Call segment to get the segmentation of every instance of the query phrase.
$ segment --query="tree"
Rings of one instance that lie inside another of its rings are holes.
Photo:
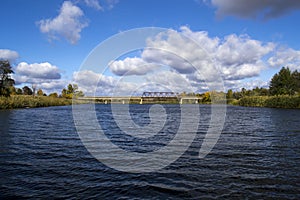
[[[61,95],[63,98],[67,98],[67,90],[64,88],[61,93]]]
[[[12,95],[16,95],[17,93],[16,92],[16,88],[14,86],[10,86],[9,89],[9,94]]]
[[[33,91],[31,90],[32,89],[27,86],[24,86],[23,89],[23,94],[26,95],[32,95],[33,93]]]
[[[41,89],[40,88],[37,92],[38,97],[39,96],[43,96],[44,94],[43,90]]]
[[[233,93],[232,89],[230,89],[227,91],[226,98],[229,99],[233,99]]]
[[[79,97],[83,97],[84,96],[83,92],[78,90],[78,85],[75,84],[71,85],[73,84],[69,84],[67,87],[67,89],[64,88],[62,91],[61,97],[62,96],[64,98],[70,99]]]
[[[49,97],[58,98],[58,94],[56,93],[53,93],[49,94]]]
[[[10,96],[10,87],[12,87],[15,83],[15,81],[11,78],[11,74],[13,74],[14,73],[10,64],[9,61],[5,60],[0,60],[0,96]]]
[[[293,78],[292,74],[289,68],[285,68],[284,66],[281,70],[272,77],[269,88],[271,96],[272,95],[294,95],[297,89],[297,84],[295,78]]]
[[[210,94],[211,96],[210,92],[205,92],[203,97],[202,102],[210,102],[211,101],[211,97]]]
[[[292,74],[293,80],[294,78],[296,91],[297,92],[300,94],[300,71],[299,73],[296,69]]]
[[[69,84],[67,88],[69,88],[67,90],[67,94],[73,94],[75,90],[75,87],[73,87],[78,85],[75,85]],[[78,87],[77,88],[78,90]]]
[[[16,90],[16,94],[18,95],[22,95],[23,93],[22,89],[18,88]]]
[[[242,97],[245,97],[246,96],[247,90],[244,88],[243,87],[241,91]]]

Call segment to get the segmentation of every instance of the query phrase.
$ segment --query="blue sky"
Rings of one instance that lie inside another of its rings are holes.
[[[299,37],[300,13],[300,3],[296,0],[269,1],[225,0],[100,0],[40,1],[32,0],[2,0],[1,4],[0,23],[1,27],[0,48],[0,59],[9,59],[14,67],[17,86],[36,84],[47,93],[55,91],[59,92],[70,82],[77,83],[88,95],[90,86],[98,83],[101,76],[102,93],[109,95],[113,89],[114,82],[125,76],[121,72],[130,71],[129,75],[125,73],[126,83],[123,89],[133,88],[149,79],[172,90],[181,91],[186,89],[171,84],[179,81],[178,74],[191,84],[191,91],[203,91],[207,89],[195,72],[190,72],[174,58],[163,59],[168,55],[162,53],[146,51],[131,55],[128,59],[124,56],[108,68],[108,72],[103,76],[96,72],[80,70],[80,66],[92,50],[101,42],[114,35],[134,28],[151,27],[159,27],[171,29],[176,32],[166,36],[166,38],[174,37],[178,34],[188,34],[200,43],[205,42],[205,48],[211,48],[212,54],[217,60],[221,76],[224,80],[225,88],[239,89],[243,87],[267,86],[270,79],[284,64],[294,70],[300,70],[300,41]],[[174,49],[174,44],[168,43],[166,47],[174,50],[177,54],[181,55],[180,49]],[[151,65],[150,60],[165,66],[169,65],[168,69],[158,67]],[[139,90],[158,90],[163,88],[153,88],[146,87]],[[164,38],[152,42],[154,46],[160,44]],[[193,54],[194,50],[185,48],[186,52]],[[195,55],[188,55],[188,59],[194,59]],[[199,70],[203,70],[203,66],[199,66]]]

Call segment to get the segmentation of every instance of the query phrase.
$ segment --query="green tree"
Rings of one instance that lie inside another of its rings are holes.
[[[269,95],[269,90],[266,88],[261,88],[260,90],[260,94],[258,95],[262,96],[266,96]]]
[[[211,96],[210,92],[205,92],[203,96],[202,102],[211,102]]]
[[[273,76],[270,83],[269,90],[271,95],[294,95],[297,89],[296,80],[294,79],[290,70],[287,66],[287,68],[283,67],[280,71]]]
[[[247,90],[244,88],[243,87],[241,91],[242,97],[245,97],[247,93]]]
[[[15,83],[15,81],[11,78],[11,74],[13,74],[14,73],[10,64],[9,61],[5,60],[0,60],[0,96],[10,96],[10,87],[12,87]]]
[[[229,99],[233,99],[233,93],[232,89],[230,89],[227,91],[226,98]]]
[[[10,86],[9,89],[9,94],[12,95],[16,95],[17,93],[16,92],[16,88],[14,86]]]
[[[79,97],[83,97],[84,95],[84,93],[83,92],[78,90],[78,85],[76,84],[69,84],[67,87],[67,89],[64,88],[62,91],[61,97],[62,96],[64,98],[70,99]]]
[[[37,92],[38,97],[39,96],[43,96],[44,94],[43,90],[41,89],[40,88]]]
[[[50,97],[58,98],[58,94],[56,92],[54,93],[49,94],[49,98]]]
[[[66,98],[67,98],[67,89],[64,88],[61,93],[61,97]]]
[[[75,85],[69,84],[67,88],[67,94],[73,94],[76,89],[74,86],[77,86]],[[77,88],[78,90],[78,87]]]
[[[300,71],[299,73],[296,69],[292,74],[292,76],[295,82],[295,86],[296,92],[298,92],[299,95],[300,91]]]
[[[33,91],[31,90],[32,89],[27,86],[24,86],[23,89],[23,94],[26,95],[32,95],[33,93]]]
[[[17,88],[16,91],[17,96],[18,95],[22,95],[23,93],[22,89],[21,88]]]

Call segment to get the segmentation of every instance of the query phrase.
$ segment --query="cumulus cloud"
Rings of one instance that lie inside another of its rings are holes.
[[[116,88],[118,88],[125,93],[129,91],[164,91],[168,90],[178,92],[186,91],[193,92],[203,92],[204,90],[237,89],[245,88],[250,89],[257,86],[262,87],[268,86],[268,80],[260,80],[259,76],[266,70],[271,67],[276,68],[283,66],[288,66],[292,69],[299,69],[300,65],[300,51],[289,49],[280,48],[274,43],[256,40],[247,35],[241,35],[231,34],[222,38],[216,37],[210,37],[208,33],[204,31],[193,31],[187,27],[182,27],[179,31],[171,30],[161,33],[152,38],[148,38],[146,42],[146,46],[142,51],[139,57],[129,57],[119,60],[111,62],[109,66],[112,73],[118,76],[106,76],[95,73],[91,71],[83,71],[74,74],[74,80],[82,84],[86,91],[91,91],[92,86],[101,88],[102,92],[98,90],[100,93],[113,94]],[[122,80],[122,84],[118,83]]]
[[[18,57],[19,59],[19,54],[15,51],[14,51],[7,49],[0,49],[0,60],[7,60],[11,62],[12,64]]]
[[[269,83],[270,82],[259,79],[255,78],[257,79],[246,80],[248,81],[236,80],[226,80],[225,83],[225,89],[227,90],[232,89],[234,91],[239,91],[243,88],[248,89],[252,89],[257,87],[261,87],[265,88],[268,87]]]
[[[59,92],[64,88],[65,88],[67,84],[68,84],[70,83],[66,80],[52,80],[48,82],[39,83],[37,86],[37,88],[41,88],[46,91],[54,91]]]
[[[85,70],[81,71],[77,71],[73,73],[73,81],[77,84],[78,84],[80,90],[81,90],[86,94],[90,96],[97,96],[98,94],[103,95],[111,96],[113,92],[114,86],[115,88],[117,81],[118,83],[118,79],[110,76],[106,76],[96,72],[89,70]]]
[[[268,63],[269,63],[271,67],[277,68],[284,67],[288,67],[293,70],[300,70],[300,51],[295,50],[290,48],[286,49],[281,49],[277,51],[276,52],[273,56],[268,59]]]
[[[79,40],[81,36],[80,34],[83,28],[87,27],[88,25],[87,21],[84,18],[84,14],[82,10],[77,6],[75,5],[70,1],[65,1],[63,3],[58,16],[52,19],[41,20],[37,23],[39,26],[41,32],[47,34],[50,40],[55,39],[59,39],[57,38],[62,37],[69,41],[72,44],[76,44],[78,40]]]
[[[180,31],[171,30],[161,33],[154,37],[147,39],[147,46],[142,52],[140,58],[127,58],[113,62],[110,67],[111,71],[116,75],[120,76],[133,75],[146,76],[146,82],[152,81],[157,82],[162,85],[166,85],[176,91],[184,88],[187,84],[182,84],[182,81],[189,83],[193,89],[206,89],[221,88],[223,79],[225,84],[234,83],[241,85],[241,81],[247,79],[259,76],[261,72],[269,66],[265,59],[275,52],[276,46],[274,43],[265,43],[251,38],[247,35],[237,35],[233,34],[223,37],[225,38],[211,37],[204,31],[193,31],[186,27],[181,27]],[[156,65],[167,66],[166,70],[162,72],[161,68],[150,66],[155,63]],[[180,74],[181,79],[177,79]]]
[[[179,92],[179,93],[184,91],[188,92],[192,92],[198,89],[194,87],[193,87],[190,80],[186,77],[186,75],[173,71],[161,71],[161,72],[147,76],[147,80],[146,78],[147,83],[153,83],[149,85],[153,87],[148,91],[164,91]],[[163,90],[158,90],[161,88]]]
[[[286,14],[292,11],[300,9],[300,1],[296,0],[211,0],[211,4],[217,8],[216,14],[219,18],[227,15],[231,15],[240,17],[245,18],[261,18],[268,19],[278,17],[282,15]],[[205,3],[208,0],[204,0]]]
[[[110,70],[115,74],[119,76],[122,76],[127,75],[125,76],[132,75],[144,75],[158,68],[157,64],[151,63],[145,61],[141,58],[133,57],[135,58],[126,58],[123,60],[119,60],[111,62],[109,65]]]
[[[219,68],[226,80],[227,79],[240,79],[247,78],[259,75],[259,74],[266,66],[263,61],[264,56],[265,56],[273,51],[276,44],[270,43],[263,44],[262,42],[252,39],[248,36],[243,35],[239,36],[232,34],[233,35],[226,36],[223,42],[219,44],[219,45],[215,53],[215,57],[217,61],[220,68]]]
[[[266,67],[263,58],[274,50],[276,44],[270,43],[265,44],[259,41],[252,39],[248,36],[244,35],[238,36],[234,34],[228,35],[224,39],[218,38],[210,38],[207,32],[192,32],[188,27],[182,27],[180,32],[172,31],[162,34],[151,40],[148,40],[148,45],[153,48],[146,49],[142,54],[144,61],[162,63],[169,66],[180,73],[190,74],[195,72],[196,70],[201,72],[205,79],[214,78],[215,73],[220,73],[224,79],[228,79],[235,80],[247,78],[259,75],[260,71]]]
[[[29,64],[25,62],[20,62],[15,68],[15,74],[12,75],[14,80],[15,80],[17,86],[20,85],[25,85],[23,84],[30,86],[33,84],[35,85],[37,89],[41,88],[44,92],[50,94],[48,93],[55,92],[60,93],[63,88],[65,88],[69,81],[67,80],[62,79],[61,76],[60,71],[58,67],[47,62],[41,63],[37,63]]]
[[[60,79],[61,77],[58,67],[50,64],[51,63],[46,62],[42,63],[37,63],[29,64],[25,62],[20,62],[16,68],[16,74],[20,75],[21,76],[29,78],[42,79]]]

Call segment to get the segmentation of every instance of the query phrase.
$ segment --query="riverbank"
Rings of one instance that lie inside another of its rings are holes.
[[[230,102],[231,101],[227,102],[232,105],[236,105],[248,107],[261,107],[280,108],[295,108],[299,109],[300,107],[300,96],[293,96],[283,95],[281,96],[250,96],[241,98],[241,99]]]
[[[54,106],[58,106],[71,105],[72,103],[72,99],[59,98],[44,96],[35,96],[35,97],[27,95],[13,95],[9,97],[0,97],[0,109],[7,109],[26,108],[45,107]]]
[[[13,95],[10,97],[0,97],[0,109],[5,109],[28,108],[43,107],[56,106],[60,106],[71,105],[75,102],[71,99],[61,98],[42,96],[35,96],[35,97],[27,95]],[[282,108],[289,108],[300,109],[300,96],[289,96],[286,95],[282,96],[252,96],[244,97],[238,100],[232,99],[227,100],[228,105],[233,105],[249,107],[259,107]],[[180,102],[176,101],[163,101],[165,102],[159,101],[161,102],[151,102],[153,103],[176,104]],[[93,103],[88,101],[83,101],[77,100],[79,101],[75,103]],[[200,104],[210,104],[210,102],[200,102]],[[139,102],[129,102],[132,104],[139,104]],[[142,102],[146,104],[150,102],[144,102]],[[92,102],[95,103],[100,103],[98,102]]]

